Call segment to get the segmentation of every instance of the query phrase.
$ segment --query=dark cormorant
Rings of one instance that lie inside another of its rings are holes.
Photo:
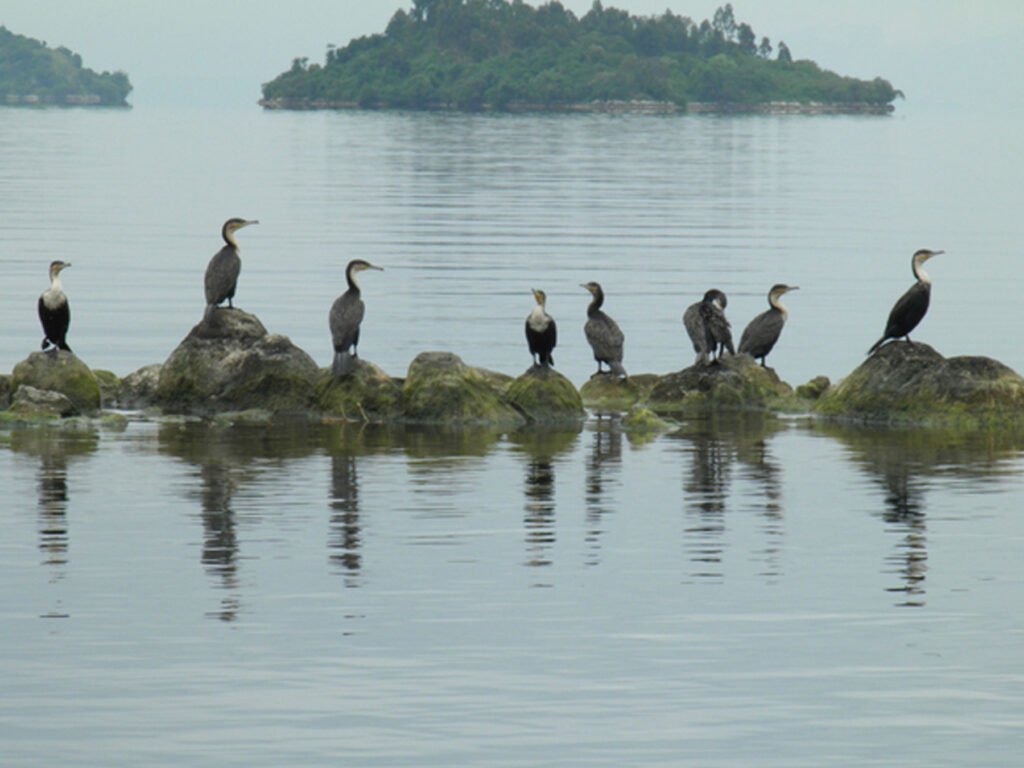
[[[696,364],[707,364],[709,354],[715,359],[719,358],[721,349],[727,349],[730,354],[735,354],[729,323],[725,317],[724,310],[727,304],[727,297],[721,290],[711,289],[704,294],[703,299],[687,308],[683,315],[683,322],[697,354]]]
[[[58,350],[72,351],[66,342],[66,336],[70,321],[70,315],[68,302],[59,278],[59,273],[72,264],[55,259],[49,266],[50,287],[40,295],[38,303],[38,313],[44,333],[41,348],[45,351],[51,344]]]
[[[580,285],[591,293],[593,298],[587,309],[588,319],[585,324],[584,331],[598,365],[597,374],[602,374],[601,363],[607,363],[611,374],[618,376],[627,376],[626,372],[622,364],[624,336],[616,322],[600,309],[605,298],[600,284],[595,281]]]
[[[778,299],[787,292],[798,289],[798,286],[790,286],[783,284],[774,284],[767,295],[770,309],[757,316],[747,325],[741,337],[738,349],[739,353],[746,353],[756,359],[760,358],[762,367],[766,367],[765,360],[766,355],[771,351],[778,339],[788,316],[788,312]]]
[[[255,220],[246,220],[239,218],[230,218],[222,226],[222,236],[226,244],[219,252],[212,257],[206,269],[204,281],[206,304],[204,319],[209,319],[218,305],[226,299],[229,307],[233,307],[232,300],[236,290],[237,280],[241,266],[241,262],[238,252],[238,246],[233,233],[246,226],[259,223]]]
[[[336,377],[343,376],[354,371],[361,321],[364,315],[365,308],[360,289],[355,277],[357,273],[369,269],[383,271],[383,268],[375,266],[362,259],[356,259],[349,262],[345,271],[348,289],[334,301],[329,314],[329,322],[335,354],[334,355],[332,370]]]
[[[929,305],[930,298],[931,280],[922,268],[923,263],[932,257],[944,252],[920,249],[912,256],[912,270],[917,282],[910,287],[896,303],[890,313],[884,334],[868,351],[869,355],[876,351],[888,338],[897,339],[904,336],[910,344],[909,333],[917,326],[926,313]]]
[[[525,332],[530,352],[534,359],[534,366],[538,364],[537,360],[539,356],[539,365],[543,367],[554,366],[552,352],[556,345],[557,335],[556,324],[553,318],[547,314],[545,309],[546,295],[544,291],[537,289],[531,289],[537,304],[527,318],[525,324]]]

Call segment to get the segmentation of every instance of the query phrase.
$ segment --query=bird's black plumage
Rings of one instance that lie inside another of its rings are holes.
[[[332,370],[334,375],[338,377],[351,373],[355,368],[361,321],[365,312],[365,305],[361,298],[361,290],[355,277],[358,272],[369,269],[383,270],[362,259],[356,259],[349,262],[345,271],[348,289],[332,303],[328,319],[334,351]]]
[[[772,286],[768,294],[769,310],[755,317],[744,330],[740,340],[738,351],[750,355],[756,359],[760,358],[762,366],[766,366],[765,358],[777,342],[788,316],[787,310],[778,299],[786,292],[797,289],[797,287],[783,284],[777,284]]]
[[[241,267],[238,245],[233,235],[235,231],[249,225],[258,223],[258,221],[232,218],[226,221],[222,227],[222,237],[225,242],[225,246],[210,259],[204,277],[204,288],[206,303],[205,318],[210,318],[218,305],[227,299],[229,308],[233,306],[232,300],[235,294]]]
[[[709,355],[715,359],[719,357],[722,350],[727,350],[731,354],[735,354],[729,323],[723,312],[727,304],[727,296],[719,289],[710,289],[704,295],[701,301],[689,306],[683,314],[683,322],[697,355],[696,364],[704,364],[708,362]]]
[[[607,364],[611,373],[617,376],[625,376],[626,372],[622,364],[624,340],[624,335],[616,322],[601,309],[604,299],[603,289],[596,281],[581,285],[593,295],[587,310],[587,320],[584,326],[585,335],[591,347],[598,366],[597,374],[602,374],[602,363]]]
[[[533,294],[537,303],[525,322],[525,332],[529,350],[534,359],[534,365],[538,364],[542,367],[554,366],[552,353],[557,341],[557,329],[555,321],[545,310],[546,296],[543,290],[534,289]]]
[[[912,270],[916,281],[900,298],[893,307],[889,315],[883,336],[869,349],[867,354],[872,354],[887,340],[905,337],[907,342],[911,343],[909,333],[916,328],[927,312],[930,302],[931,280],[922,268],[923,263],[932,257],[944,252],[920,249],[912,256]]]
[[[60,272],[72,264],[57,260],[50,263],[49,269],[50,287],[40,295],[37,306],[38,314],[44,333],[41,347],[44,351],[51,345],[60,350],[71,351],[66,341],[66,336],[70,322],[70,313],[68,301],[59,278]]]

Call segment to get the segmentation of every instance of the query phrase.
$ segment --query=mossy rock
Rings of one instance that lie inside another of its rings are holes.
[[[660,377],[652,388],[645,403],[657,412],[698,416],[718,412],[736,412],[787,408],[793,401],[792,388],[778,377],[774,370],[760,366],[749,355],[742,354],[725,357],[708,365],[695,365],[678,372]]]
[[[40,417],[44,419],[70,417],[80,413],[69,397],[62,393],[54,390],[42,389],[26,384],[21,384],[15,393],[9,411],[19,417],[33,419]]]
[[[48,390],[61,393],[69,399],[78,414],[93,414],[99,411],[101,404],[101,390],[96,377],[86,364],[69,351],[59,350],[51,350],[47,352],[34,352],[26,359],[15,366],[11,379],[12,403],[19,388],[26,385],[41,390]]]
[[[101,396],[101,403],[103,407],[115,407],[120,398],[121,379],[112,372],[108,370],[100,369],[94,369],[93,373],[100,388]]]
[[[425,352],[419,354],[410,364],[402,389],[403,418],[411,422],[451,424],[522,424],[526,419],[503,398],[503,385],[500,375],[468,366],[457,356],[449,352]]]
[[[1024,378],[1007,366],[991,358],[974,356],[945,358],[928,345],[919,342],[893,341],[883,346],[836,386],[824,393],[814,406],[814,413],[829,418],[869,423],[908,424],[969,427],[1018,427],[1024,424]]]
[[[376,365],[358,357],[355,362],[355,369],[349,374],[341,378],[335,377],[329,368],[322,369],[316,385],[314,400],[315,407],[326,416],[339,418],[349,421],[366,421],[370,422],[393,421],[402,416],[402,381],[393,378]]]
[[[127,409],[143,409],[155,406],[160,372],[162,368],[162,364],[152,364],[143,367],[127,375],[121,379],[117,407]]]
[[[307,412],[313,407],[315,386],[321,372],[313,359],[284,336],[267,333],[257,318],[240,310],[221,308],[196,325],[172,353],[160,369],[155,395],[156,404],[172,413],[214,414],[219,412],[261,409],[276,413]]]
[[[654,431],[670,429],[675,425],[662,418],[649,408],[639,404],[633,406],[622,419],[622,425],[623,429],[635,431]]]
[[[829,378],[825,376],[817,376],[806,383],[797,387],[795,393],[797,397],[807,400],[817,400],[826,392],[831,385]]]
[[[576,388],[567,378],[550,367],[533,366],[523,374],[510,383],[506,391],[507,400],[532,423],[539,424],[567,423],[581,420],[585,418],[582,398]]]
[[[602,373],[592,375],[579,390],[583,402],[586,407],[594,409],[622,411],[627,410],[636,403],[646,398],[659,377],[655,374],[645,374],[623,377]]]
[[[0,377],[0,410],[3,410],[9,407],[11,399],[11,392],[12,388],[11,381],[11,376],[8,374],[2,374]]]

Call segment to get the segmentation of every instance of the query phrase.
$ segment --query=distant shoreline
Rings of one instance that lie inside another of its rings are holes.
[[[603,101],[558,105],[519,103],[514,102],[501,109],[486,104],[475,111],[443,103],[430,104],[414,111],[460,111],[526,113],[591,113],[656,115],[683,114],[833,115],[838,114],[863,115],[890,115],[894,110],[894,105],[863,102],[787,102],[777,101],[751,104],[730,102],[691,102],[682,106],[669,101],[631,100],[627,101]],[[260,99],[259,106],[269,110],[310,111],[317,110],[349,110],[410,111],[409,108],[395,108],[380,104],[364,104],[348,101],[332,101],[297,98]]]

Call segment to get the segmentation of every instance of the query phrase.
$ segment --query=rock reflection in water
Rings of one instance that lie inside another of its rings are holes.
[[[532,567],[548,566],[552,563],[551,551],[556,541],[555,518],[555,468],[558,455],[572,450],[583,425],[579,425],[568,428],[531,428],[519,430],[509,435],[509,441],[524,454],[526,469],[524,489],[524,522],[526,553],[526,565]],[[549,586],[543,583],[535,586]]]
[[[586,460],[585,493],[587,529],[586,538],[588,549],[587,565],[597,565],[600,561],[600,541],[604,526],[601,518],[617,509],[616,501],[608,499],[608,484],[614,483],[621,467],[623,435],[619,415],[597,414],[593,423],[589,426],[592,436],[591,448]]]
[[[781,517],[779,468],[776,462],[770,459],[769,437],[787,426],[774,418],[757,414],[689,420],[668,438],[681,441],[681,448],[689,457],[689,466],[683,472],[684,510],[685,517],[684,544],[688,559],[694,565],[689,577],[704,579],[724,579],[723,561],[726,526],[725,514],[731,498],[738,511],[740,507],[731,488],[734,462],[743,462],[743,476],[752,481],[766,502],[755,506],[766,519],[764,532],[769,541],[762,553],[768,563],[764,575],[778,577],[778,539],[781,534]]]
[[[1011,468],[1024,446],[1024,436],[1010,432],[970,432],[934,429],[890,429],[821,424],[814,429],[842,442],[851,457],[884,492],[884,507],[878,514],[897,538],[893,551],[885,559],[888,572],[896,575],[900,581],[887,589],[902,596],[897,605],[920,607],[925,605],[928,563],[927,514],[927,496],[938,480],[949,477],[968,478],[973,489],[994,481],[1013,469],[1001,470],[1001,463]]]
[[[305,456],[316,450],[318,441],[311,438],[309,425],[304,424],[251,427],[236,425],[228,429],[197,422],[163,424],[157,433],[160,453],[171,455],[197,467],[199,487],[188,492],[188,496],[200,501],[200,516],[204,533],[200,559],[209,574],[218,579],[221,587],[228,594],[222,597],[218,609],[208,615],[224,621],[234,621],[242,605],[238,570],[240,554],[234,499],[243,487],[258,480],[261,474],[258,459],[280,460]]]

